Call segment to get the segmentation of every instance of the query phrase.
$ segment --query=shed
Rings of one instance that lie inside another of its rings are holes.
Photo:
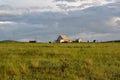
[[[76,42],[81,43],[82,41],[82,39],[77,39]]]

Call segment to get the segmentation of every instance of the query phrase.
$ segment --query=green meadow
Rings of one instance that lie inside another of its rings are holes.
[[[120,80],[120,43],[66,43],[60,44],[54,43],[48,44],[50,43],[28,43],[10,42],[3,42],[5,43],[0,43],[0,80]]]

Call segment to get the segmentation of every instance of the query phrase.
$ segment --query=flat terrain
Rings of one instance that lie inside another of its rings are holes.
[[[40,43],[21,43],[10,42],[6,43],[0,43],[0,80],[120,80],[120,43],[72,43],[68,44],[66,43],[62,44],[58,44],[52,43],[54,44]]]

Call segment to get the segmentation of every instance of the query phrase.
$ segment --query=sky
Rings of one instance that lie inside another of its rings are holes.
[[[0,40],[12,40],[23,41],[36,40],[41,42],[45,42],[52,41],[56,40],[59,35],[67,35],[70,39],[74,40],[80,38],[84,41],[91,40],[89,41],[96,40],[100,41],[113,40],[120,40],[120,1],[118,0],[0,0]]]

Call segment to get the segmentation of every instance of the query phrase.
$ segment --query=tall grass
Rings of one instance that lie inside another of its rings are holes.
[[[0,80],[120,80],[120,51],[119,46],[120,48],[120,43],[79,43],[81,44],[76,43],[70,44],[47,44],[37,43],[33,44],[29,43],[0,43]]]

